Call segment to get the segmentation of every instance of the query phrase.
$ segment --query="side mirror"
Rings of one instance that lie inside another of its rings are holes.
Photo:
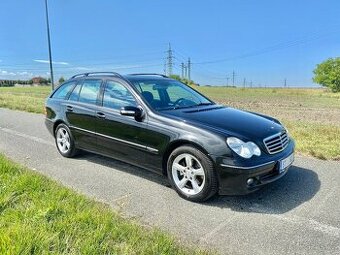
[[[144,116],[144,112],[142,108],[141,107],[129,106],[123,106],[125,107],[121,107],[120,114],[126,116],[130,116],[134,117],[136,121],[140,121],[142,120]]]

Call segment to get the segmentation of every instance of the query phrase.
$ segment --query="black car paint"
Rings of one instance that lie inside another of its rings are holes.
[[[241,194],[250,192],[267,183],[278,179],[287,172],[278,174],[278,161],[288,156],[294,152],[294,142],[291,138],[288,146],[282,151],[273,155],[267,153],[262,140],[271,135],[281,132],[283,128],[278,121],[270,117],[238,110],[230,107],[222,106],[216,104],[199,106],[194,108],[175,109],[171,110],[155,111],[144,101],[133,84],[133,80],[151,78],[146,76],[126,76],[122,79],[118,77],[102,76],[102,86],[95,105],[91,105],[74,101],[54,99],[50,96],[46,102],[46,125],[52,134],[57,125],[62,122],[69,126],[78,148],[104,155],[154,171],[161,174],[166,174],[166,166],[167,158],[173,149],[184,144],[190,144],[197,147],[207,154],[213,161],[218,178],[220,194]],[[134,117],[121,115],[119,110],[103,107],[101,105],[104,85],[107,80],[112,80],[120,83],[129,89],[144,112],[144,119],[136,121]],[[254,156],[250,159],[244,159],[232,151],[225,142],[228,136],[235,136],[245,141],[254,141],[261,149],[261,156]],[[248,187],[245,181],[250,177],[260,177],[265,176],[256,186]],[[163,77],[152,77],[152,79],[166,79]],[[81,83],[85,78],[76,78]]]

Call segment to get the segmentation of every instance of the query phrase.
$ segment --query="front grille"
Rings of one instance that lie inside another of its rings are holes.
[[[267,150],[270,154],[274,154],[279,152],[285,149],[288,144],[289,140],[289,138],[286,131],[282,131],[282,132],[266,138],[263,140],[266,148]]]

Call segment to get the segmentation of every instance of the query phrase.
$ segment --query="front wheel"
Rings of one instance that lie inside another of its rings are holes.
[[[75,146],[73,137],[68,127],[64,124],[59,124],[56,129],[55,132],[55,140],[57,148],[60,154],[65,157],[70,157],[68,158],[75,156],[78,152],[78,151]]]
[[[168,177],[172,186],[182,198],[195,202],[203,202],[216,194],[218,186],[216,174],[214,170],[213,163],[207,155],[197,148],[190,146],[181,146],[172,152],[168,160],[167,169]]]

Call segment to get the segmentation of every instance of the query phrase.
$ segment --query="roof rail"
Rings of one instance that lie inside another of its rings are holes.
[[[112,76],[116,76],[122,78],[124,77],[120,74],[116,72],[89,72],[87,73],[77,74],[71,77],[70,79],[73,79],[77,77],[87,77],[93,75],[99,75],[108,74]]]
[[[165,78],[169,78],[169,77],[163,74],[153,73],[135,73],[131,74],[128,75],[132,75],[134,76],[141,75],[147,75],[160,76]]]

